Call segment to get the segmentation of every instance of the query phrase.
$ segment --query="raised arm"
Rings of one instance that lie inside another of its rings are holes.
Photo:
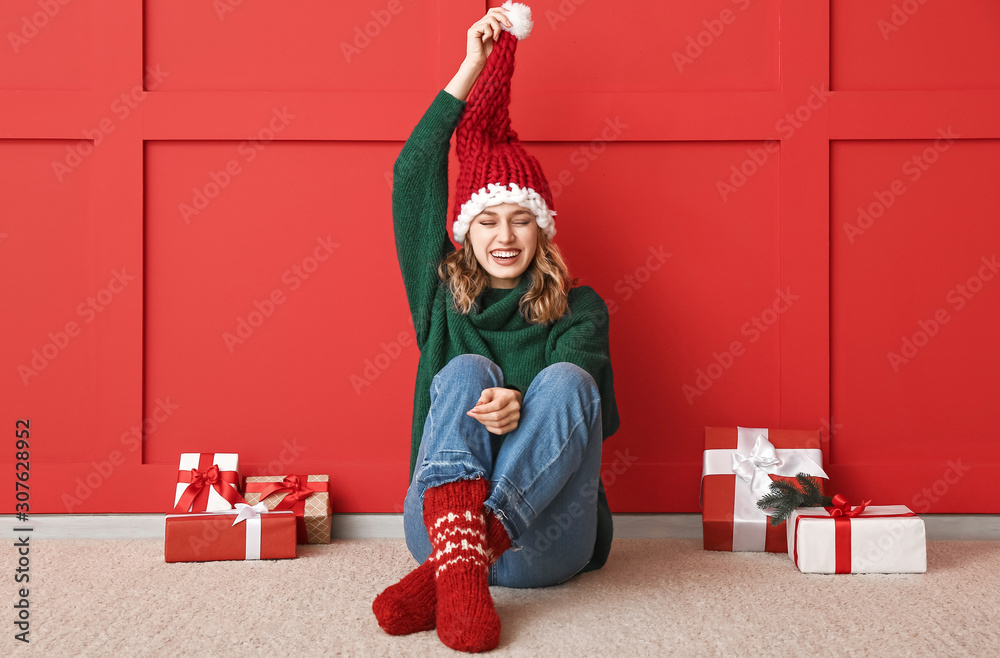
[[[419,348],[423,348],[429,332],[431,307],[439,281],[437,267],[443,257],[455,248],[447,234],[448,158],[451,137],[461,117],[468,94],[484,67],[495,37],[501,30],[500,20],[509,25],[502,8],[494,8],[468,30],[466,58],[449,84],[439,92],[408,138],[394,164],[393,173],[392,208],[396,249]]]
[[[442,90],[437,95],[409,137],[395,162],[393,171],[392,208],[396,250],[419,348],[423,348],[429,329],[431,306],[439,280],[436,271],[438,263],[454,247],[447,235],[448,157],[451,136],[460,118],[465,104]]]

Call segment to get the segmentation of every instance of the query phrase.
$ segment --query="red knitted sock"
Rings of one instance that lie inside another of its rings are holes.
[[[510,546],[510,538],[506,530],[492,510],[487,510],[486,517],[486,531],[488,547],[489,565],[491,567]]]
[[[402,635],[434,629],[436,625],[436,582],[434,576],[434,551],[426,561],[397,583],[385,589],[373,602],[373,611],[380,626],[388,633],[394,635]],[[504,527],[490,509],[486,512],[488,565],[492,565],[510,547],[510,539]]]
[[[390,635],[402,635],[434,629],[436,617],[436,588],[434,576],[433,552],[423,563],[398,582],[387,588],[374,599],[372,608],[380,627]]]
[[[436,620],[437,633],[443,643],[453,649],[471,652],[488,651],[498,645],[501,624],[489,591],[486,528],[483,506],[488,494],[488,481],[480,478],[453,482],[427,489],[425,493],[423,517],[433,549],[437,597]]]

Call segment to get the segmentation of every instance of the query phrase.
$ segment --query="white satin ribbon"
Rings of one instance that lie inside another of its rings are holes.
[[[760,497],[770,491],[770,474],[792,478],[801,471],[815,477],[829,478],[821,466],[823,453],[818,449],[777,449],[768,441],[768,428],[748,428],[738,427],[737,449],[713,449],[704,451],[702,480],[706,475],[736,474],[734,504],[733,551],[765,551],[767,519],[768,514],[758,508],[756,504]]]
[[[235,503],[234,507],[238,512],[233,524],[234,526],[244,520],[249,519],[254,519],[259,518],[260,514],[268,513],[270,511],[264,503],[261,502],[252,506],[245,503]]]
[[[261,542],[261,515],[270,512],[265,503],[261,502],[252,506],[245,503],[236,503],[235,508],[238,512],[232,526],[246,520],[246,547],[245,560],[260,560]]]

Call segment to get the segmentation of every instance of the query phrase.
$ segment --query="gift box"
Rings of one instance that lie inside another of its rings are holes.
[[[828,478],[822,467],[819,430],[789,430],[738,427],[732,428],[706,427],[701,486],[701,500],[703,511],[703,545],[705,550],[787,552],[786,528],[770,525],[769,518],[755,503],[769,491],[771,481],[775,479],[794,480],[796,473],[803,472],[818,478]]]
[[[829,507],[803,507],[793,510],[786,523],[787,552],[802,573],[926,573],[926,542],[924,521],[904,505],[876,506],[852,506],[834,496],[834,505]]]
[[[201,562],[206,561],[296,558],[296,531],[295,514],[290,511],[271,512],[263,505],[253,507],[240,503],[236,504],[241,508],[223,511],[182,514],[166,514],[165,521],[164,557],[166,562]]]
[[[245,502],[239,491],[240,481],[238,453],[181,453],[173,511],[175,513],[232,510],[236,502]]]
[[[292,510],[296,516],[298,544],[329,544],[331,540],[331,506],[329,494],[329,475],[288,475],[286,476],[247,476],[244,495],[247,502],[253,504],[264,502],[270,510]]]

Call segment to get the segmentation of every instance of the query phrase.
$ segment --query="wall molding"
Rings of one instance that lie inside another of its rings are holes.
[[[32,538],[39,539],[163,539],[164,514],[76,514],[72,515],[39,514],[32,515],[28,524],[16,522],[14,515],[4,515],[3,531],[5,539],[16,536],[15,528],[30,526]],[[615,538],[667,538],[700,539],[702,535],[701,514],[613,514]],[[1000,514],[924,514],[928,541],[1000,540]],[[403,538],[402,514],[335,514],[333,518],[333,535],[335,539]]]

